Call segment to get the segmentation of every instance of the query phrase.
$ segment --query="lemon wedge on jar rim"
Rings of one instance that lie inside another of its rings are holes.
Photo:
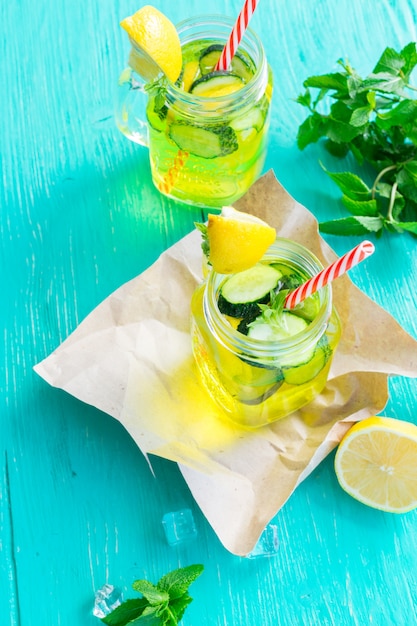
[[[258,217],[251,215],[228,206],[222,208],[221,214],[217,215],[208,214],[207,236],[209,247],[209,255],[208,260],[215,271],[220,273],[227,274],[239,272],[248,269],[257,263],[276,239],[276,230]]]
[[[345,435],[339,445],[335,458],[335,471],[341,487],[349,494],[364,504],[387,512],[404,513],[417,507],[417,426],[409,422],[387,417],[371,417],[355,424]]]
[[[152,6],[146,5],[132,15],[122,20],[120,24],[127,33],[133,45],[132,52],[129,61],[130,66],[147,81],[154,80],[162,71],[172,83],[177,80],[181,72],[182,66],[182,54],[180,40],[175,27],[165,15]]]

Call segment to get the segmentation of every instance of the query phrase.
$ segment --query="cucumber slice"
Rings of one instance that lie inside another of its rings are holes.
[[[236,317],[245,317],[252,316],[255,312],[260,310],[256,303],[269,301],[270,292],[276,287],[280,279],[281,274],[271,266],[259,263],[247,270],[234,274],[224,282],[221,288],[218,301],[219,308],[222,313]]]
[[[269,104],[265,96],[260,102],[244,115],[239,116],[231,122],[231,126],[238,132],[254,128],[258,132],[260,132],[264,126],[268,110]]]
[[[320,298],[318,292],[310,296],[301,302],[292,309],[292,313],[307,320],[311,322],[317,315],[320,309]]]
[[[234,379],[237,384],[237,397],[240,402],[250,405],[256,405],[261,403],[271,396],[280,388],[284,381],[282,370],[273,365],[269,365],[262,363],[258,363],[255,361],[247,361],[243,356],[239,358],[247,364],[240,376]]]
[[[221,44],[212,44],[202,51],[199,58],[199,63],[201,72],[203,75],[206,74],[211,73],[214,69],[220,57],[223,47]]]
[[[254,107],[246,114],[238,117],[233,120],[230,124],[234,130],[238,132],[252,128],[255,128],[258,133],[261,130],[264,124],[265,118],[265,114],[258,107]]]
[[[245,335],[247,335],[249,331],[249,325],[260,315],[261,311],[260,307],[256,303],[256,307],[254,306],[252,310],[247,311],[236,327],[237,331]]]
[[[282,325],[270,324],[262,319],[249,326],[248,335],[250,338],[262,341],[272,342],[285,340],[292,336],[304,331],[308,325],[307,321],[291,313],[283,312],[280,318],[281,324]],[[310,359],[303,357],[303,362]],[[314,349],[313,350],[310,356],[312,356]]]
[[[180,121],[172,123],[168,130],[168,135],[176,144],[181,149],[197,156],[209,159],[227,155],[232,153],[238,149],[238,145],[235,132],[230,126],[200,127]]]
[[[155,130],[162,132],[165,128],[166,120],[168,109],[166,105],[160,106],[158,108],[155,97],[150,97],[147,106],[146,111],[146,115],[149,123],[151,127]]]
[[[332,353],[332,350],[329,345],[326,337],[324,336],[317,345],[310,360],[298,366],[286,367],[282,368],[283,375],[286,383],[293,385],[300,385],[308,382],[314,379],[326,365]]]
[[[257,302],[239,303],[231,303],[226,300],[220,292],[218,299],[218,306],[221,313],[230,317],[237,318],[244,318],[244,320],[248,319],[252,320],[259,316],[261,310]],[[242,320],[237,328],[238,332],[243,332],[243,334],[247,334],[247,329],[245,332],[241,329],[245,328],[243,320]],[[268,295],[265,299],[261,299],[258,303],[266,303],[269,298]]]
[[[202,51],[199,60],[200,68],[203,75],[213,71],[219,59],[224,46],[221,44],[212,44]],[[231,71],[241,77],[247,83],[252,77],[254,73],[254,68],[251,67],[249,60],[246,60],[244,56],[237,50],[231,62]]]
[[[265,321],[261,317],[248,327],[248,337],[256,340],[268,342],[280,342],[300,333],[304,332],[309,323],[305,320],[291,313],[283,312],[281,316],[281,325],[271,324]],[[311,348],[300,350],[288,356],[281,356],[277,351],[277,364],[283,368],[297,368],[310,362],[314,355],[317,346]]]
[[[190,92],[197,96],[206,97],[214,97],[225,96],[235,92],[242,88],[244,86],[244,82],[242,78],[236,74],[226,71],[216,71],[205,75],[193,82],[190,88]]]
[[[279,381],[269,386],[262,389],[261,388],[247,387],[242,386],[237,397],[240,402],[244,404],[251,405],[256,405],[260,404],[266,400],[274,394],[280,388],[284,381],[283,377]]]

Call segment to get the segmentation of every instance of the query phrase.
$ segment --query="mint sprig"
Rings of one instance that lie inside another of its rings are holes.
[[[417,89],[411,82],[411,75],[417,64],[416,42],[411,42],[399,52],[389,47],[385,49],[372,71],[365,79],[347,62],[339,59],[340,71],[307,78],[304,82],[305,92],[297,98],[297,102],[309,110],[309,115],[299,127],[297,137],[297,145],[302,151],[307,145],[325,139],[325,147],[333,156],[342,157],[351,151],[360,166],[370,166],[375,171],[372,184],[368,185],[363,177],[349,172],[336,173],[326,172],[343,192],[342,202],[351,216],[320,223],[320,230],[327,233],[342,235],[360,235],[372,232],[379,235],[385,230],[393,232],[408,232],[417,236],[417,100],[413,96]]]
[[[261,314],[253,321],[248,324],[248,328],[260,323],[264,324],[265,323],[273,327],[283,328],[282,323],[282,314],[284,310],[285,299],[289,292],[288,288],[278,291],[271,290],[270,294],[270,300],[268,304],[257,304],[261,311]]]
[[[199,222],[195,222],[194,224],[197,230],[199,230],[202,235],[202,241],[201,246],[203,253],[206,257],[208,259],[210,252],[210,245],[208,235],[208,229],[207,224]]]
[[[149,96],[154,98],[153,107],[154,113],[158,115],[161,120],[165,119],[168,111],[166,103],[166,97],[168,82],[166,77],[163,76],[149,83],[145,84],[144,89],[149,95]]]
[[[138,626],[177,626],[182,618],[187,607],[192,600],[188,592],[189,587],[203,571],[203,565],[197,564],[174,570],[162,577],[156,585],[144,579],[134,581],[132,585],[133,589],[142,594],[142,598],[126,600],[101,621],[110,626],[125,626],[129,624],[138,624]]]

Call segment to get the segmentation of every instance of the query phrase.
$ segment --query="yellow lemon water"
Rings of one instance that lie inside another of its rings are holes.
[[[241,334],[240,351],[219,338],[208,321],[204,311],[207,304],[203,301],[206,285],[202,285],[194,293],[191,305],[193,351],[200,377],[205,387],[213,398],[233,421],[250,428],[262,426],[282,418],[312,401],[325,388],[334,351],[340,338],[340,324],[334,309],[328,322],[326,331],[312,357],[305,363],[292,367],[280,367],[279,358],[285,363],[285,355],[277,354],[276,365],[272,362],[270,366],[260,359],[258,362],[245,352],[245,336]],[[240,333],[230,324],[230,333]],[[284,369],[285,376],[281,375]]]
[[[198,102],[197,109],[193,111],[188,100],[167,101],[161,106],[161,96],[151,91],[147,107],[147,117],[149,128],[149,145],[152,176],[157,187],[167,195],[183,201],[203,206],[220,207],[230,204],[243,195],[262,172],[266,153],[270,113],[270,101],[272,90],[272,77],[270,72],[267,89],[249,100],[243,97],[241,106],[239,91],[245,87],[255,74],[257,68],[248,54],[240,53],[241,63],[230,70],[230,74],[238,77],[234,83],[226,86],[207,79],[200,82],[201,91],[195,96]],[[190,95],[194,96],[192,85],[198,80],[210,75],[212,68],[207,67],[198,59],[216,40],[203,39],[187,43],[182,48],[183,70],[178,82],[180,89],[191,89]],[[222,111],[221,107],[228,98],[233,104]]]

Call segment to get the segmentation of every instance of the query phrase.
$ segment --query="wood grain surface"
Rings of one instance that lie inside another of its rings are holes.
[[[132,0],[45,1],[15,0],[1,3],[0,194],[1,326],[5,356],[1,359],[0,470],[0,624],[4,626],[93,626],[100,622],[92,614],[94,591],[106,582],[122,587],[125,597],[133,597],[132,580],[145,577],[155,582],[171,568],[201,562],[206,570],[190,590],[194,600],[185,614],[183,626],[411,626],[417,623],[417,512],[396,516],[366,508],[342,492],[335,478],[332,454],[297,490],[274,519],[281,545],[275,558],[250,560],[232,556],[223,547],[194,502],[176,464],[152,458],[153,475],[141,453],[117,421],[47,385],[31,369],[66,338],[95,306],[122,284],[148,267],[164,249],[192,230],[202,212],[163,199],[152,185],[146,149],[130,143],[114,127],[113,104],[118,75],[126,64],[129,45],[118,21],[141,7]],[[319,165],[341,170],[356,167],[350,159],[337,163],[316,144],[300,153],[294,139],[305,112],[294,102],[307,75],[334,70],[339,57],[347,58],[361,73],[369,72],[385,46],[401,47],[416,39],[417,6],[414,0],[261,0],[251,25],[262,37],[275,79],[272,131],[265,170],[272,167],[283,186],[321,220],[344,214],[337,189]],[[384,235],[373,257],[350,273],[353,281],[417,338],[417,244],[409,235]],[[243,4],[237,0],[212,0],[210,5],[196,0],[159,1],[155,5],[173,21],[208,12],[236,16]],[[194,512],[199,540],[176,547],[167,546],[160,521],[164,513],[186,507]],[[384,414],[417,422],[417,380],[395,378],[390,381],[390,400]],[[325,237],[339,255],[358,243],[355,237]]]

